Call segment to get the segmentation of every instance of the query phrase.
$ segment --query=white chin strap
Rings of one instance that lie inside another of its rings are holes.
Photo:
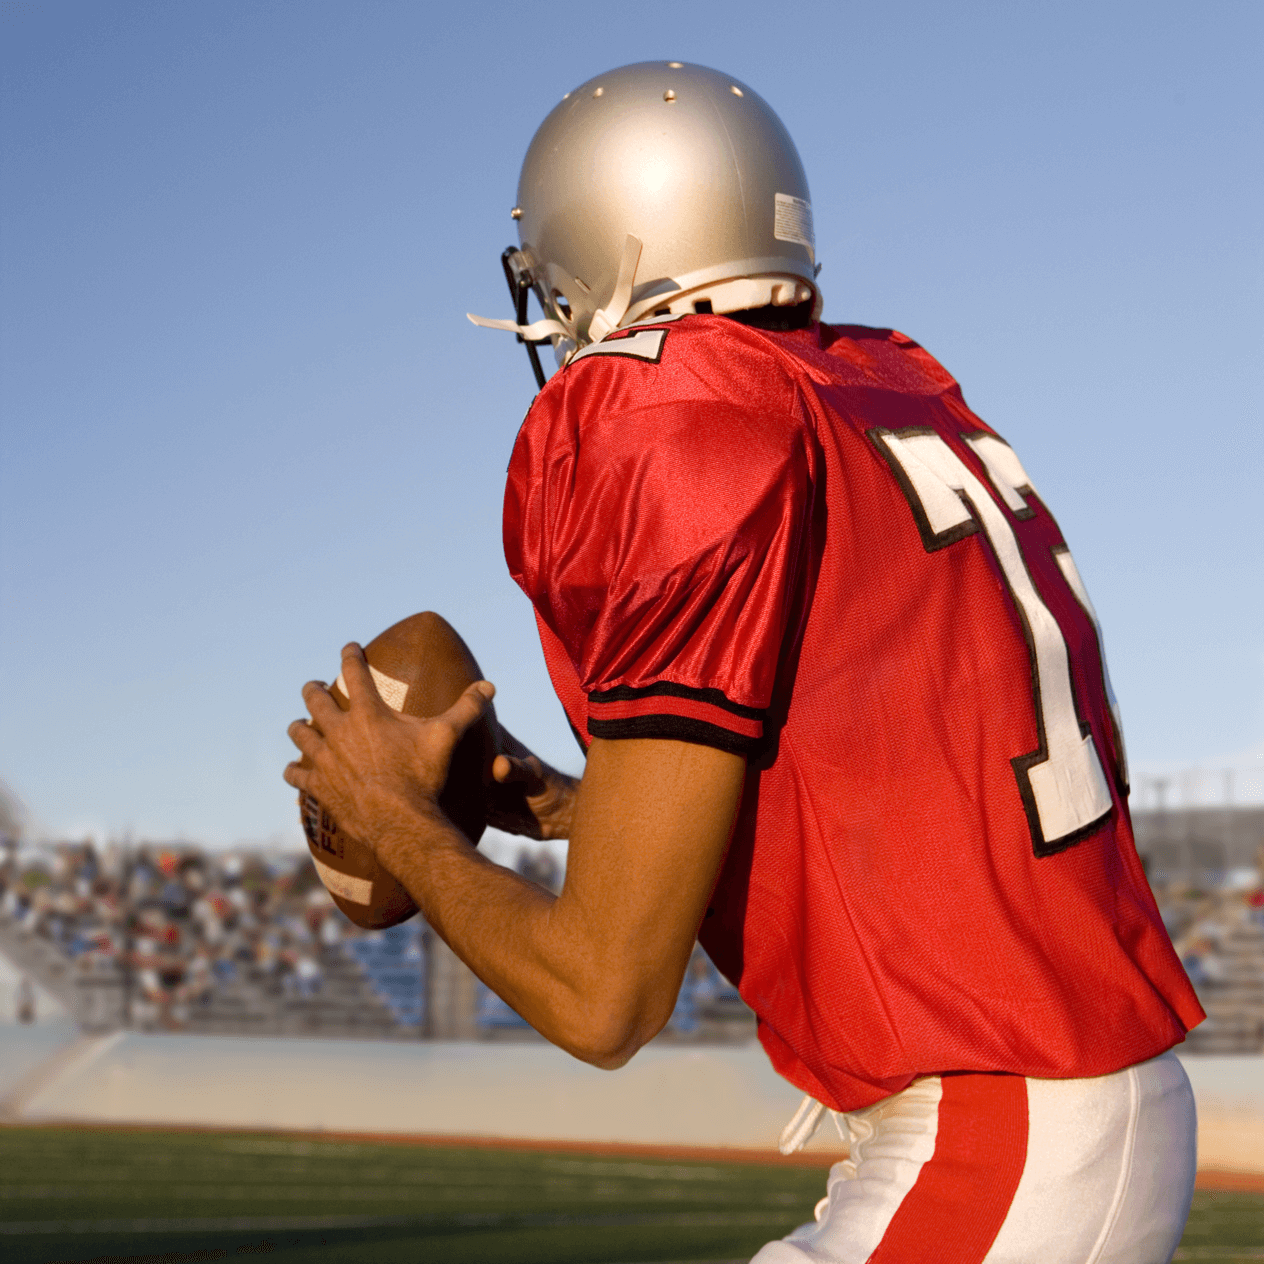
[[[589,324],[589,341],[598,342],[616,329],[628,310],[643,244],[638,238],[630,234],[626,238],[614,291],[608,304],[594,313]],[[513,332],[530,341],[559,337],[577,341],[574,329],[556,319],[546,318],[525,326],[509,320],[486,318],[467,313],[467,318],[476,326]]]
[[[627,234],[614,291],[608,304],[594,313],[589,324],[589,337],[591,342],[599,342],[618,327],[629,307],[636,273],[643,245],[637,237]]]
[[[536,341],[556,335],[569,337],[570,333],[561,322],[553,319],[541,319],[529,325],[520,325],[510,320],[484,318],[467,312],[467,318],[477,326],[514,332],[531,341]]]

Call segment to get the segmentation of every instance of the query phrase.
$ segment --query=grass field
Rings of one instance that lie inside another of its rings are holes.
[[[825,1188],[822,1168],[481,1148],[467,1148],[243,1133],[212,1133],[20,1127],[0,1129],[0,1259],[10,1263],[180,1264],[267,1254],[270,1260],[332,1264],[389,1260],[492,1264],[630,1264],[643,1261],[744,1260],[760,1246],[808,1217]],[[1264,1195],[1199,1191],[1178,1259],[1212,1263],[1264,1259]]]

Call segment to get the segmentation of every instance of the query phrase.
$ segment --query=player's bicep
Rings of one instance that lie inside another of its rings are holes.
[[[604,945],[602,969],[609,973],[605,990],[613,1009],[622,1012],[637,1047],[658,1031],[670,1015],[707,903],[720,870],[741,799],[746,764],[744,757],[710,746],[667,740],[596,741],[592,743],[575,807],[565,887],[556,914],[581,919]]]

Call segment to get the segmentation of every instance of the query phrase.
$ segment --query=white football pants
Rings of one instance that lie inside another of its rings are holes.
[[[956,1074],[924,1078],[866,1109],[839,1117],[852,1138],[850,1158],[833,1166],[815,1221],[762,1248],[750,1264],[1168,1264],[1180,1240],[1192,1197],[1195,1169],[1195,1106],[1188,1079],[1175,1054],[1169,1053],[1108,1076],[1087,1079],[1045,1080],[1003,1075]]]

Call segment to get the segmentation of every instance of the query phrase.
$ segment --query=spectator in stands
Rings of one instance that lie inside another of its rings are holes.
[[[1250,919],[1264,925],[1264,889],[1258,888],[1247,895],[1247,903]]]
[[[311,956],[303,954],[298,956],[294,969],[295,989],[299,997],[312,997],[320,990],[323,974],[319,965]]]
[[[36,1002],[34,988],[29,978],[23,976],[19,982],[16,995],[16,1019],[19,1024],[29,1024],[34,1022],[36,1017]]]
[[[1210,939],[1205,938],[1196,942],[1182,957],[1182,964],[1195,988],[1201,988],[1214,981],[1217,976],[1215,965],[1214,946]]]

